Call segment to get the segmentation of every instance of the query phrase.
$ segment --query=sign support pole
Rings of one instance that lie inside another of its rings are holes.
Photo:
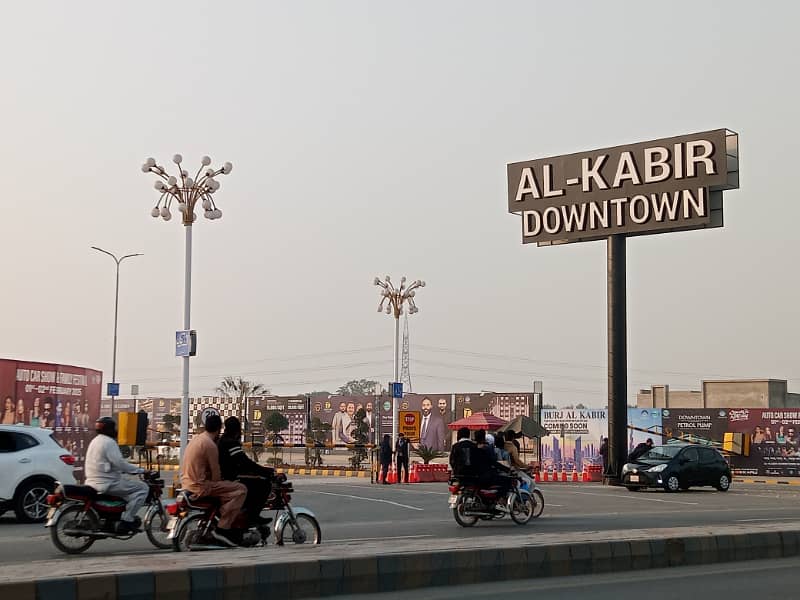
[[[626,235],[618,234],[607,237],[607,295],[608,388],[609,468],[606,477],[607,484],[620,485],[622,467],[627,459],[627,359],[626,290]]]

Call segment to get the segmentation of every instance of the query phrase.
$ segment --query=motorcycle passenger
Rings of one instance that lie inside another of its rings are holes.
[[[503,432],[498,432],[495,436],[495,457],[498,462],[502,462],[509,463],[510,459],[509,453],[505,449],[505,436]]]
[[[223,480],[241,482],[247,489],[247,494],[244,505],[250,523],[257,525],[264,525],[270,523],[272,518],[261,518],[260,513],[268,498],[275,472],[272,468],[262,466],[247,457],[241,445],[241,423],[237,417],[231,416],[224,421],[224,432],[218,443],[221,476]]]
[[[474,476],[475,472],[472,465],[473,457],[473,453],[476,448],[475,444],[470,438],[470,429],[463,427],[457,431],[457,442],[452,446],[449,457],[449,463],[453,472],[453,476],[457,479]]]
[[[475,432],[475,439],[478,452],[477,455],[476,466],[478,470],[479,481],[481,485],[490,486],[497,485],[500,489],[500,496],[506,496],[511,486],[512,480],[509,475],[510,469],[507,467],[497,462],[495,454],[487,442],[487,435],[485,430],[479,430]]]
[[[243,484],[231,481],[223,481],[221,477],[219,450],[216,443],[222,426],[222,421],[219,415],[209,415],[206,420],[204,432],[193,436],[185,451],[183,459],[181,484],[183,489],[199,497],[219,498],[221,504],[218,526],[211,531],[211,535],[220,542],[232,548],[237,545],[238,532],[232,530],[233,523],[241,510],[247,494],[247,489]]]
[[[527,469],[527,465],[519,458],[519,451],[518,442],[515,444],[516,433],[512,430],[508,430],[506,434],[505,449],[509,455],[509,462],[511,466],[523,470]]]
[[[142,521],[136,515],[146,501],[150,487],[144,482],[123,477],[123,474],[140,474],[147,471],[125,460],[116,441],[117,435],[116,423],[111,417],[101,417],[94,423],[97,434],[88,445],[85,462],[85,484],[93,488],[99,493],[117,496],[125,500],[126,508],[116,526],[118,534],[125,535],[138,532]]]

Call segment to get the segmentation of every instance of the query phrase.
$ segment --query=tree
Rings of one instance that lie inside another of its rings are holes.
[[[216,389],[219,394],[226,398],[238,399],[238,405],[237,409],[239,416],[244,416],[245,424],[250,415],[244,415],[245,410],[245,401],[248,396],[268,395],[271,391],[260,383],[256,383],[246,380],[239,376],[233,377],[227,375]]]
[[[354,415],[355,426],[352,432],[352,436],[354,440],[354,446],[352,450],[352,455],[350,459],[351,464],[354,469],[360,469],[363,462],[367,457],[367,450],[365,446],[368,441],[369,423],[365,422],[366,416],[366,412],[364,408],[359,408]]]
[[[305,394],[305,395],[310,397],[313,398],[321,396],[328,396],[332,395],[330,392],[326,391],[312,391]]]
[[[584,410],[587,408],[584,404],[580,403],[579,403],[575,405],[575,409]]]
[[[273,411],[266,414],[264,418],[264,426],[266,430],[272,433],[268,438],[272,445],[271,450],[273,456],[270,462],[277,467],[282,463],[282,459],[277,458],[280,451],[282,457],[282,447],[284,440],[280,432],[288,428],[289,422],[287,418],[282,414],[276,411]]]
[[[375,391],[380,389],[377,381],[363,379],[358,380],[353,380],[349,381],[345,384],[337,389],[336,393],[340,395],[370,395],[380,393]]]
[[[321,421],[320,417],[313,417],[311,420],[311,428],[305,431],[306,438],[305,461],[306,466],[314,466],[318,467],[323,465],[321,450],[324,447],[327,435],[332,429],[332,425]]]
[[[423,460],[424,464],[429,464],[431,460],[443,457],[447,455],[443,452],[438,451],[423,445],[419,445],[418,447],[412,448],[412,452]]]

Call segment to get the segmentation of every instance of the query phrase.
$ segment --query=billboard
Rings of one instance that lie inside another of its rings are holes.
[[[255,441],[262,441],[272,435],[266,428],[264,421],[270,413],[276,412],[286,417],[288,424],[286,428],[278,432],[281,442],[288,445],[305,444],[305,431],[307,427],[307,403],[306,396],[279,397],[275,396],[257,397],[248,398],[247,404],[248,406],[250,431]]]
[[[800,409],[774,408],[752,409],[736,409],[728,410],[729,431],[747,434],[750,439],[750,456],[734,456],[730,462],[735,475],[770,476],[800,476]]]
[[[56,440],[76,458],[75,473],[78,479],[82,478],[85,451],[90,440],[94,435],[94,421],[100,416],[100,402],[102,375],[100,371],[68,365],[0,359],[0,396],[3,400],[1,424],[21,424],[52,429]]]
[[[603,239],[615,234],[636,235],[722,226],[722,190],[739,188],[738,134],[725,129],[717,130],[515,163],[507,164],[508,212],[522,215],[523,243],[549,244]]]
[[[662,410],[663,435],[666,441],[674,440],[715,446],[721,447],[725,432],[728,431],[728,409],[692,409],[671,408]]]
[[[542,425],[550,431],[550,435],[542,439],[542,463],[545,468],[552,468],[558,471],[575,469],[581,471],[585,464],[602,464],[599,449],[603,438],[608,436],[608,409],[588,409],[543,409],[542,414]],[[656,445],[662,443],[662,409],[644,409],[628,407],[628,452],[650,437]]]

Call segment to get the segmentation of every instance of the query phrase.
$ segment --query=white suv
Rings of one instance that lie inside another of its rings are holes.
[[[12,508],[20,522],[40,522],[45,519],[48,508],[46,496],[53,491],[56,481],[65,484],[76,484],[72,469],[76,459],[55,441],[51,430],[21,425],[0,425],[0,497],[0,514]]]

